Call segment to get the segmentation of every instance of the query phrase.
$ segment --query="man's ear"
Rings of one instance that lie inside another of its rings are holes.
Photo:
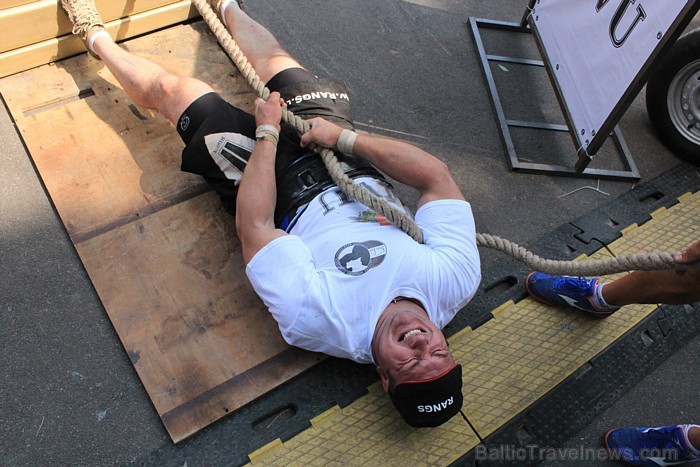
[[[388,375],[384,368],[380,366],[376,367],[377,372],[379,375],[385,392],[389,393],[390,384]]]

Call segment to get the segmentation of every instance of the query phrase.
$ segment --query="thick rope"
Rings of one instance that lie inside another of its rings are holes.
[[[519,245],[498,237],[485,234],[476,234],[477,245],[501,251],[524,263],[534,270],[554,275],[593,276],[605,275],[634,270],[653,270],[686,269],[689,267],[676,264],[671,253],[642,253],[606,259],[583,261],[557,261],[540,258]],[[412,218],[353,182],[344,172],[332,149],[317,146],[313,149],[320,155],[331,177],[344,193],[383,216],[390,222],[398,227],[419,243],[423,243],[423,233]],[[264,84],[226,28],[206,0],[191,0],[226,52],[248,83],[262,99],[267,100],[271,92]],[[283,107],[282,119],[302,135],[310,129],[309,123]],[[700,263],[695,263],[690,267],[700,267]]]
[[[661,270],[676,269],[680,270],[700,266],[699,262],[684,266],[675,263],[672,254],[666,252],[633,254],[611,258],[582,261],[558,261],[541,258],[521,246],[499,237],[486,234],[477,234],[477,244],[503,252],[524,263],[535,270],[554,275],[589,276],[607,275],[632,270]]]

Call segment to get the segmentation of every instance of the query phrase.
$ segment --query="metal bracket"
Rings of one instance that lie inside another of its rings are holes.
[[[503,107],[490,66],[490,62],[512,63],[526,66],[547,67],[543,61],[496,55],[487,55],[481,35],[480,29],[491,29],[509,32],[531,34],[531,30],[527,25],[528,8],[521,23],[510,23],[477,18],[469,18],[470,28],[476,44],[481,66],[487,83],[491,100],[499,125],[502,141],[506,149],[509,163],[512,170],[523,173],[544,174],[551,174],[574,177],[624,181],[637,180],[641,178],[622,134],[616,125],[610,135],[620,156],[624,166],[624,170],[591,169],[587,166],[594,159],[583,149],[577,149],[577,162],[572,166],[545,164],[522,161],[518,159],[510,131],[510,127],[519,128],[527,128],[563,132],[569,132],[568,126],[539,122],[527,122],[507,119]]]

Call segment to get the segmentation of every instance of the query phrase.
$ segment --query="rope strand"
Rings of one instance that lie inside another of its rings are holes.
[[[485,234],[476,234],[477,245],[501,251],[524,263],[534,270],[553,275],[592,276],[605,275],[634,270],[666,270],[675,269],[682,270],[691,267],[700,267],[698,263],[686,266],[676,264],[671,253],[643,253],[604,259],[585,261],[555,261],[541,258],[522,247],[514,243],[496,236]],[[335,184],[347,195],[372,209],[405,232],[419,243],[423,243],[423,232],[411,217],[353,182],[344,172],[332,149],[317,146],[313,149],[321,156],[322,160]],[[191,0],[219,42],[240,72],[259,97],[265,100],[269,98],[270,92],[228,31],[206,0]],[[300,134],[306,133],[310,128],[308,122],[283,107],[282,112],[282,120],[290,125]]]

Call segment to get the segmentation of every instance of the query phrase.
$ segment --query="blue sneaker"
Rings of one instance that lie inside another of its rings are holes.
[[[607,307],[599,306],[600,300],[596,300],[596,294],[602,284],[598,278],[589,279],[567,276],[553,276],[538,272],[532,272],[527,277],[525,283],[527,291],[533,298],[550,305],[570,306],[587,312],[598,317],[606,317],[617,311],[620,307]]]
[[[623,428],[610,431],[606,434],[605,442],[613,458],[633,465],[644,466],[665,466],[680,465],[700,462],[700,456],[689,445],[682,425],[676,426],[667,426],[655,428]]]

